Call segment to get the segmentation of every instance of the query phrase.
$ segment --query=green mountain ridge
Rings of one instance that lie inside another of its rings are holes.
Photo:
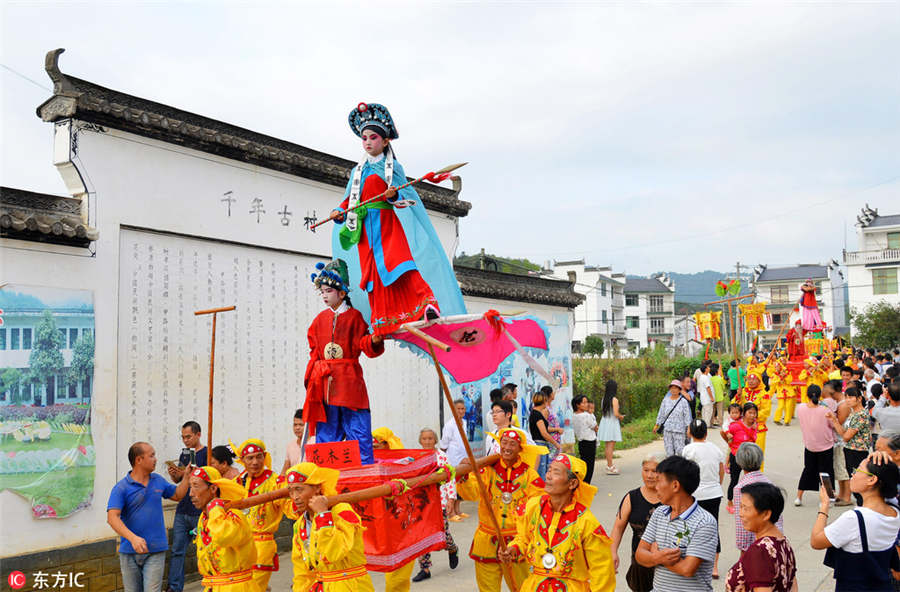
[[[710,270],[706,270],[699,272],[692,273],[660,272],[668,274],[675,284],[675,302],[700,304],[719,299],[715,292],[715,286],[718,281],[727,279],[729,273]],[[743,281],[740,294],[749,294],[747,282]],[[630,275],[629,273],[628,278],[639,278],[648,276]]]

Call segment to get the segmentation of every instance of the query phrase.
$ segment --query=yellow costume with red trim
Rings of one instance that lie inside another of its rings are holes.
[[[522,518],[518,523],[517,534],[510,547],[523,555],[532,572],[519,589],[523,592],[614,592],[617,583],[611,549],[611,540],[589,508],[597,489],[581,481],[576,489],[570,503],[560,512],[554,512],[548,494],[529,499]],[[583,460],[560,453],[553,462],[561,462],[581,480],[587,471]]]
[[[280,499],[268,503],[252,506],[246,515],[253,529],[253,538],[256,549],[257,561],[253,568],[253,580],[259,592],[265,592],[272,573],[279,570],[277,546],[274,536],[281,522],[285,500]],[[239,460],[247,455],[259,452],[265,452],[265,468],[260,475],[253,477],[245,470],[234,479],[243,487],[248,497],[282,489],[285,485],[285,478],[271,471],[271,457],[260,439],[248,439],[235,449]]]
[[[205,592],[258,592],[252,579],[252,568],[256,560],[256,549],[252,542],[252,529],[245,515],[237,510],[226,510],[224,500],[242,499],[246,493],[232,480],[222,479],[218,471],[208,466],[195,468],[191,475],[218,487],[220,497],[213,499],[205,508],[198,521],[195,543],[197,552],[197,565],[199,573],[203,576],[202,584]]]
[[[778,406],[774,414],[774,422],[780,424],[783,420],[784,425],[790,425],[794,415],[796,405],[800,397],[800,387],[793,384],[793,380],[791,375],[786,368],[777,361],[772,366],[769,381],[769,391],[776,394]],[[801,379],[805,377],[801,373]]]
[[[741,394],[742,403],[752,402],[758,407],[757,426],[757,437],[756,442],[765,453],[766,439],[768,429],[766,422],[771,414],[772,408],[772,395],[770,391],[764,388],[761,375],[762,369],[758,366],[748,371],[748,377],[751,373],[756,376],[758,380],[758,386],[755,388],[745,386]]]
[[[287,498],[284,513],[288,518],[295,520],[292,540],[293,592],[375,592],[366,567],[367,561],[364,551],[363,528],[360,518],[348,503],[335,504],[328,512],[320,513],[313,517],[306,513],[298,515],[291,500]],[[336,485],[340,471],[317,466],[309,462],[302,462],[289,468],[285,476],[287,484],[302,483],[322,486],[322,495],[336,495]]]
[[[517,439],[523,450],[518,460],[510,467],[502,459],[489,466],[482,467],[479,472],[491,502],[490,507],[479,502],[478,513],[479,522],[468,555],[475,561],[476,581],[481,592],[499,592],[502,576],[502,569],[497,557],[499,536],[503,536],[504,542],[510,543],[517,535],[517,521],[521,519],[528,500],[544,494],[544,483],[538,474],[521,456],[532,459],[539,449],[546,451],[544,447],[528,445],[525,432],[517,428],[502,429],[500,436],[488,434],[498,440],[505,436]],[[467,474],[460,478],[457,484],[457,492],[460,498],[471,501],[477,501],[481,499],[476,479]],[[528,565],[524,559],[510,564],[517,584],[521,585],[528,575]],[[500,532],[495,531],[490,515],[492,510],[499,523]]]
[[[374,588],[366,567],[366,558],[364,553],[363,528],[359,517],[349,504],[341,503],[331,508],[329,512],[321,513],[308,521],[306,513],[295,521],[291,558],[294,566],[293,592],[374,592]]]

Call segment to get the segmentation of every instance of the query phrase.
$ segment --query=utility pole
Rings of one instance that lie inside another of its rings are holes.
[[[735,265],[735,276],[734,278],[742,283],[742,289],[744,279],[742,275],[741,270],[749,267],[737,261]],[[750,348],[747,342],[747,337],[743,331],[739,333],[739,339],[741,347],[741,351],[746,351]],[[740,318],[739,309],[734,308],[735,316],[729,319],[729,323],[733,323],[733,327],[738,327]]]

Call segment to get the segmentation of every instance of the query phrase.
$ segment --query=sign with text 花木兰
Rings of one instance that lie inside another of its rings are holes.
[[[340,469],[352,466],[361,466],[361,459],[359,449],[359,443],[355,440],[346,440],[337,442],[310,444],[306,445],[306,460],[320,466],[329,468]]]

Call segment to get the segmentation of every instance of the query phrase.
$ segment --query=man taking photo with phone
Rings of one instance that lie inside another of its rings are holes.
[[[202,510],[195,508],[189,497],[185,496],[179,502],[175,512],[172,530],[172,545],[168,577],[168,583],[167,592],[182,592],[184,585],[184,565],[187,546],[191,539],[190,533],[195,529]],[[185,477],[188,466],[207,466],[207,449],[202,445],[201,426],[195,421],[188,421],[182,425],[181,436],[184,447],[179,457],[178,465],[168,463],[168,473],[173,482],[179,484]]]

